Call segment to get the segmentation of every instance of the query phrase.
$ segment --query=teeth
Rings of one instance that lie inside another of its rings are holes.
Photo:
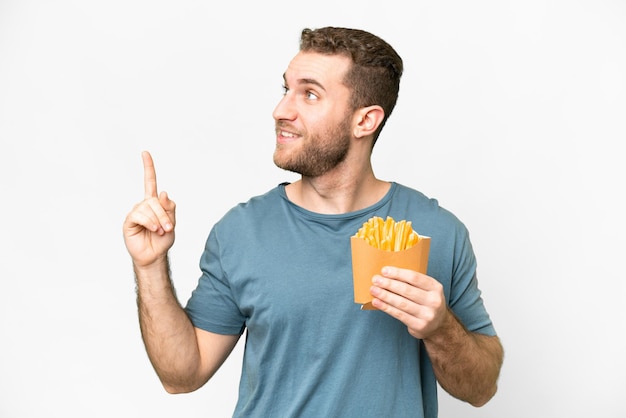
[[[288,132],[282,131],[281,134],[281,136],[285,137],[294,138],[296,135],[293,134]]]

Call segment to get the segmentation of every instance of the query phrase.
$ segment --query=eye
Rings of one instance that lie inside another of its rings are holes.
[[[310,91],[307,91],[306,90],[305,95],[308,100],[312,100],[314,101],[318,99],[318,97],[314,92]]]
[[[282,94],[285,95],[289,92],[289,88],[285,85],[280,86],[282,87]]]

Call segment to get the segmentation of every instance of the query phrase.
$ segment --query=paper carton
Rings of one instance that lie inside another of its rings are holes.
[[[400,251],[389,251],[376,248],[367,243],[364,239],[352,236],[351,241],[352,262],[354,289],[354,302],[362,305],[361,309],[376,309],[371,305],[372,298],[370,291],[373,275],[380,274],[383,266],[392,266],[414,270],[425,274],[427,269],[430,245],[430,237],[421,236],[419,241],[412,247],[408,249]]]

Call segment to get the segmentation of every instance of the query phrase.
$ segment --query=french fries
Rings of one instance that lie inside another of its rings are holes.
[[[388,251],[398,251],[405,250],[412,247],[419,241],[420,237],[412,228],[411,221],[402,220],[397,222],[389,216],[384,220],[380,217],[375,216],[369,219],[356,233],[354,237],[362,238],[370,245],[376,248]]]

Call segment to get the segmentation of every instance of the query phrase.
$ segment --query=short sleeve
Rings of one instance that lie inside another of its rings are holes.
[[[488,313],[484,305],[480,290],[478,286],[477,273],[477,264],[475,255],[470,241],[468,232],[462,224],[458,227],[454,253],[454,266],[452,274],[450,298],[449,305],[453,312],[457,315],[464,325],[469,331],[476,332],[488,335],[495,335],[496,333]]]
[[[220,246],[216,230],[214,227],[210,233],[200,260],[200,268],[202,273],[197,285],[187,303],[185,309],[195,327],[214,333],[235,335],[243,333],[245,325],[245,318],[239,310],[226,273],[222,267],[220,253]]]

